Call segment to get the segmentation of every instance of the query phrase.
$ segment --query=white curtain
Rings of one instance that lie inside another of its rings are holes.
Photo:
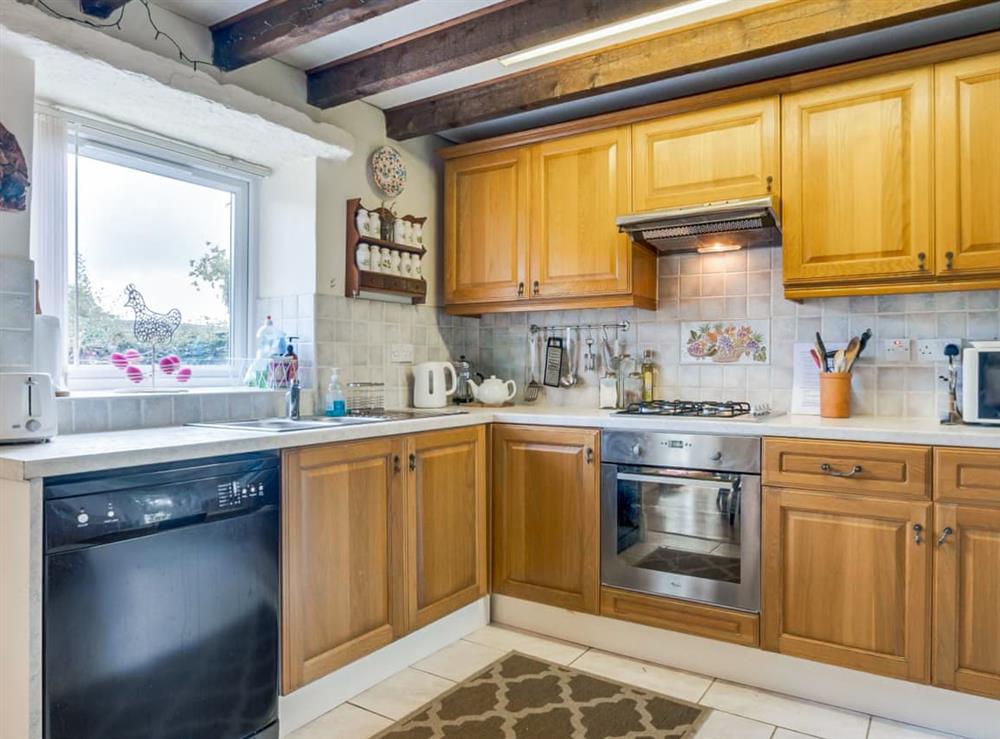
[[[56,317],[59,323],[57,355],[59,359],[55,381],[60,387],[65,384],[66,355],[64,334],[67,328],[68,257],[67,240],[68,236],[67,125],[63,118],[38,112],[35,117],[35,127],[32,169],[31,224],[31,256],[35,264],[35,275],[39,282],[39,298],[43,314]]]

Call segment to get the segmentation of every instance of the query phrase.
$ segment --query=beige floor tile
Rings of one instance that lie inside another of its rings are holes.
[[[869,722],[869,716],[859,713],[720,681],[716,681],[701,700],[702,704],[748,718],[801,732],[825,739],[866,739]]]
[[[466,679],[500,658],[510,650],[502,649],[464,640],[460,640],[416,663],[411,667],[457,682]]]
[[[714,709],[695,736],[695,739],[770,739],[775,729],[774,726],[720,711]]]
[[[375,714],[353,705],[345,703],[341,705],[291,734],[287,739],[367,739],[391,725],[392,721],[382,716]]]
[[[413,669],[407,668],[394,675],[351,699],[350,703],[372,712],[397,720],[417,709],[454,685],[453,681]]]
[[[876,717],[873,718],[867,739],[956,739],[957,735],[938,732],[931,730]]]
[[[771,739],[817,739],[813,736],[790,730],[781,728],[778,728]]]
[[[696,702],[703,696],[711,684],[713,679],[691,673],[660,666],[600,651],[590,650],[572,663],[572,667],[631,685],[647,689],[687,701]]]
[[[567,665],[579,657],[586,651],[586,647],[570,643],[537,636],[510,629],[489,625],[465,637],[469,641],[507,651],[514,650],[559,664]]]

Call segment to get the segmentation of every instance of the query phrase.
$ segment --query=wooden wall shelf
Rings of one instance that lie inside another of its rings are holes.
[[[358,231],[356,223],[356,212],[362,207],[360,197],[347,200],[345,286],[345,295],[352,298],[363,297],[365,293],[380,293],[410,299],[413,304],[421,304],[426,302],[427,285],[426,280],[388,273],[363,270],[359,269],[356,262],[357,245],[363,243],[423,257],[426,253],[426,247],[399,243],[383,239],[371,237]],[[400,217],[412,223],[423,224],[427,219],[409,215]],[[385,218],[390,212],[384,208],[373,209]]]

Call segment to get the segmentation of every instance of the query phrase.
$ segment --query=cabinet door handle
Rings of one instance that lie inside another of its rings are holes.
[[[525,287],[524,282],[519,282],[517,288],[517,296],[520,297],[524,295]]]
[[[399,455],[393,455],[393,471],[398,474],[401,470],[401,461]]]
[[[917,254],[918,262],[918,269],[922,271],[926,270],[926,256],[925,252],[920,252]]]
[[[417,466],[417,459],[416,454],[412,453],[409,456],[409,467],[410,471],[415,471]]]
[[[594,459],[594,453],[592,447],[587,447],[585,450],[585,459],[588,464],[592,464]]]
[[[538,295],[540,288],[540,282],[536,280],[536,281],[533,282],[532,291],[533,295]]]
[[[937,544],[940,546],[944,545],[949,537],[954,533],[952,527],[945,527],[942,532],[937,541]]]
[[[855,464],[850,471],[844,472],[836,470],[828,463],[823,463],[820,467],[821,471],[831,476],[838,477],[852,477],[864,471],[860,465]]]
[[[914,542],[918,545],[922,543],[923,539],[922,534],[923,530],[923,526],[920,524],[914,524],[912,528],[914,533]]]
[[[771,192],[772,190],[773,180],[773,176],[767,176],[766,181],[766,186],[767,192]]]
[[[952,270],[953,268],[954,252],[949,251],[945,253],[946,264],[944,269],[948,270]]]

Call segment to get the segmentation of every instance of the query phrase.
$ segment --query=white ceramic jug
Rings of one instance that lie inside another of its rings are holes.
[[[454,394],[457,386],[457,376],[453,365],[448,362],[422,362],[413,367],[414,381],[413,405],[417,408],[441,408],[447,405],[448,397]],[[446,382],[445,375],[450,374],[450,385]]]

